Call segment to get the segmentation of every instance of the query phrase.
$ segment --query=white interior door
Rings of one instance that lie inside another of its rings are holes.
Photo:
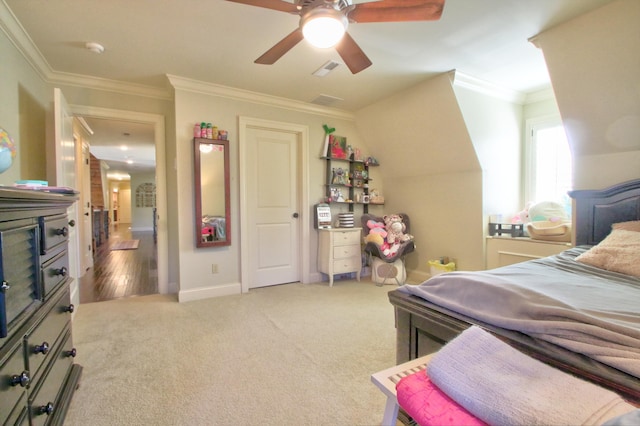
[[[83,273],[93,266],[93,259],[92,236],[93,238],[92,222],[91,193],[90,148],[89,144],[82,142],[82,155],[81,168],[82,190],[80,196],[81,215],[82,225],[82,236],[80,245],[81,251],[80,259],[82,263],[81,268],[81,272]]]
[[[131,188],[121,188],[118,192],[118,223],[132,223],[131,202]]]
[[[80,191],[76,177],[76,149],[73,128],[73,118],[68,105],[60,89],[54,88],[54,147],[50,151],[56,158],[48,164],[55,164],[55,172],[50,175],[49,180],[54,180],[53,185],[72,188]],[[72,303],[79,304],[78,284],[77,280],[80,276],[79,243],[77,228],[81,222],[79,220],[77,203],[73,203],[67,210],[69,222],[75,225],[69,227],[69,243],[68,247],[69,259],[69,270],[70,276],[73,280],[70,286]]]
[[[249,241],[254,242],[249,246],[250,277],[249,288],[259,287],[300,281],[300,262],[299,177],[298,134],[270,129],[250,128],[247,132],[247,187],[247,206]]]

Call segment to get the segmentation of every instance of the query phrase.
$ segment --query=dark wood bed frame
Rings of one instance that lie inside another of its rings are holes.
[[[395,308],[397,332],[396,349],[398,364],[436,351],[471,325],[479,325],[518,349],[539,360],[580,377],[615,391],[636,405],[640,405],[640,379],[579,354],[572,352],[550,343],[535,339],[521,333],[492,326],[438,306],[418,297],[394,290],[389,293],[390,302]],[[636,220],[640,220],[640,179],[627,182],[602,190],[582,190],[569,192],[574,201],[574,219],[575,245],[593,245],[604,239],[610,231],[612,223]]]

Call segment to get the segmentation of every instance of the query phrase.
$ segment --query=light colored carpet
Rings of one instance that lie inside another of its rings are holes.
[[[113,245],[110,250],[133,250],[138,249],[140,240],[135,239],[137,240],[127,240],[119,241],[113,244]]]
[[[154,295],[80,305],[74,320],[74,342],[79,354],[75,360],[84,367],[80,386],[73,398],[65,425],[351,425],[374,425],[380,423],[386,399],[370,380],[371,374],[395,364],[395,334],[393,308],[386,295],[394,286],[377,287],[372,282],[338,281],[331,288],[326,284],[290,284],[252,290],[246,294],[179,304],[174,296]]]

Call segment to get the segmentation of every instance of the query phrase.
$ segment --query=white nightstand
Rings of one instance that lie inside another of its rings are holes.
[[[486,243],[486,268],[491,269],[512,264],[557,254],[572,247],[571,243],[536,240],[529,238],[493,237],[487,237]]]
[[[333,229],[319,229],[319,249],[318,253],[319,261],[319,271],[328,275],[330,286],[332,286],[334,275],[338,274],[356,272],[357,280],[360,281],[361,261],[361,228],[337,228]]]

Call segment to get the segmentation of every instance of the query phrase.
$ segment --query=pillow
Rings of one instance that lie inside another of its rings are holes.
[[[608,236],[597,245],[577,257],[576,260],[583,263],[603,269],[633,276],[640,277],[640,232],[629,231],[622,229],[614,229]]]
[[[631,221],[615,223],[612,225],[612,229],[620,229],[630,231],[640,232],[640,220],[638,221]]]

